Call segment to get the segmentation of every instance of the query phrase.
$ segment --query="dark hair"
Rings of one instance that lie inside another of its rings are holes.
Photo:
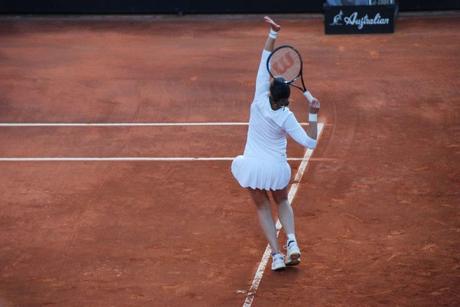
[[[285,79],[282,77],[275,77],[271,83],[270,88],[270,94],[272,99],[274,103],[278,104],[280,106],[285,106],[289,103],[288,99],[290,95],[290,87],[287,83]]]

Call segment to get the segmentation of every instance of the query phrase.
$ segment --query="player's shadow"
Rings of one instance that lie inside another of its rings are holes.
[[[297,278],[302,272],[303,271],[301,266],[288,266],[283,270],[275,272],[272,272],[272,275],[276,276],[278,275],[281,277],[285,277],[289,280],[291,280]]]

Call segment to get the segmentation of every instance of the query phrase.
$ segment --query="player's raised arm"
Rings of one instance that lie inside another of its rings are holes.
[[[264,48],[259,66],[257,75],[256,84],[255,97],[268,91],[270,84],[270,76],[267,70],[266,65],[267,60],[272,50],[274,49],[275,41],[281,28],[281,26],[277,24],[269,17],[265,15],[264,21],[270,25],[270,31],[264,46]]]
[[[270,32],[265,44],[264,49],[265,50],[270,52],[273,51],[275,42],[279,32],[281,28],[281,26],[274,22],[270,17],[266,16],[264,18],[265,22],[269,24],[270,26]]]

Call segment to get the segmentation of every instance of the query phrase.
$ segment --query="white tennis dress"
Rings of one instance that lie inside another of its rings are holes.
[[[312,148],[316,147],[316,140],[309,137],[300,125],[291,111],[286,107],[275,110],[272,109],[269,100],[270,77],[266,67],[266,61],[271,53],[264,49],[258,71],[256,82],[255,96],[250,108],[250,118],[246,144],[243,155],[237,156],[232,163],[231,170],[233,175],[242,187],[247,188],[269,190],[279,190],[284,188],[288,185],[291,175],[291,169],[287,162],[286,149],[287,145],[286,134],[288,134],[297,142],[305,147]]]

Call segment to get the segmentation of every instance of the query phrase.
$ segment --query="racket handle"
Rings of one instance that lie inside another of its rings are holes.
[[[311,93],[307,90],[303,93],[303,94],[310,103],[312,102],[314,98]]]

